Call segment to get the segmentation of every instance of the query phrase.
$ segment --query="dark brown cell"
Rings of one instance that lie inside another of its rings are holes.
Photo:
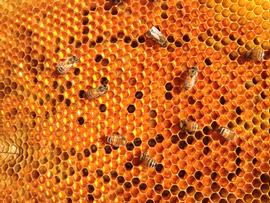
[[[146,190],[147,186],[145,183],[141,183],[139,186],[139,189],[143,191]]]
[[[70,166],[69,171],[69,175],[71,176],[75,174],[75,171],[72,166],[71,168]]]
[[[125,182],[125,178],[123,176],[119,176],[117,177],[117,181],[119,184],[123,184]]]
[[[77,40],[75,43],[75,48],[80,48],[82,44],[81,41]]]
[[[128,142],[126,145],[126,147],[128,151],[132,151],[134,148],[134,146],[132,142]]]
[[[130,43],[131,42],[131,38],[129,36],[125,36],[124,39],[125,44],[126,43]]]
[[[71,101],[68,99],[67,100],[66,98],[65,103],[68,108],[71,104]]]
[[[110,182],[110,177],[108,175],[104,175],[103,178],[104,183],[106,183]]]
[[[135,97],[138,99],[142,99],[143,95],[144,94],[140,91],[138,91],[135,93]]]
[[[270,176],[267,174],[263,174],[260,176],[260,180],[264,183],[270,183]]]
[[[76,150],[73,148],[70,149],[70,153],[73,157],[76,153]]]
[[[80,162],[83,158],[83,157],[82,153],[77,153],[77,158]]]
[[[140,43],[144,43],[145,41],[145,37],[143,36],[139,36],[138,39],[139,44]]]
[[[107,145],[107,146],[104,147],[105,151],[106,154],[110,154],[112,151],[111,147]]]
[[[173,97],[174,96],[170,93],[172,92],[166,92],[165,95],[166,100],[171,100]]]
[[[128,106],[127,111],[130,113],[134,113],[135,109],[136,111],[134,104],[133,106],[132,104]]]
[[[178,194],[178,198],[181,199],[183,199],[184,198],[186,194],[185,191],[180,191]]]
[[[205,64],[209,66],[212,64],[211,60],[208,58],[205,59]]]
[[[139,138],[135,138],[133,142],[135,146],[140,146],[142,143],[141,139]]]
[[[140,179],[136,177],[132,179],[132,183],[135,187],[136,186],[140,183]]]
[[[169,82],[167,84],[166,82],[165,88],[167,91],[171,91],[173,89],[173,85]]]
[[[155,147],[156,143],[155,139],[151,138],[150,140],[149,138],[148,145],[151,147]]]
[[[178,143],[179,139],[180,138],[176,135],[173,135],[171,138],[171,142],[174,144]]]
[[[110,172],[112,178],[116,178],[118,175],[118,173],[117,172],[113,170],[113,171]]]
[[[103,175],[103,171],[99,169],[98,170],[97,168],[96,173],[98,177],[102,177]]]
[[[190,36],[189,38],[188,34],[186,34],[183,36],[183,40],[186,42],[189,42],[190,40]]]
[[[196,171],[194,176],[197,180],[201,179],[202,175],[203,175],[201,171]]]
[[[100,83],[105,86],[108,85],[109,81],[107,78],[108,77],[103,77],[100,79]]]
[[[97,150],[97,146],[94,144],[92,144],[90,148],[92,153],[95,153]]]
[[[103,41],[103,37],[102,36],[98,36],[96,39],[96,43],[102,43]]]
[[[82,174],[84,177],[88,176],[88,171],[85,167],[83,170],[82,168]]]
[[[100,112],[105,112],[107,108],[105,104],[100,104],[99,108]]]
[[[111,10],[111,14],[113,15],[117,15],[118,13],[118,11],[116,7],[113,7]]]
[[[163,142],[164,138],[162,134],[157,134],[156,138],[155,138],[158,143],[159,143]]]
[[[77,120],[80,125],[83,125],[84,123],[84,118],[83,117],[79,117]]]
[[[157,164],[156,167],[156,171],[158,172],[162,172],[163,168],[164,168],[162,164]]]
[[[134,39],[131,43],[131,47],[134,48],[138,47],[138,42],[135,40]]]
[[[89,157],[90,155],[91,154],[89,149],[84,149],[84,153],[85,157]]]
[[[96,62],[100,62],[102,59],[103,58],[102,55],[98,54],[97,54],[95,58],[95,59]]]
[[[185,149],[187,146],[187,145],[186,141],[181,141],[178,143],[178,147],[181,149]]]
[[[87,195],[88,201],[93,202],[95,199],[93,195],[91,194],[89,194]]]

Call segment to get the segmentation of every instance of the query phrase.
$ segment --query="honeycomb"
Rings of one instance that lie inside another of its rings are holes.
[[[0,202],[145,202],[183,202],[187,203],[198,202],[237,202],[270,202],[269,150],[270,94],[270,62],[266,60],[260,61],[244,60],[243,56],[250,50],[259,48],[267,52],[270,48],[270,2],[266,0],[133,0],[98,0],[88,1],[70,0],[54,1],[6,0],[0,2],[0,176]],[[67,73],[57,76],[53,74],[58,63],[70,56],[78,56],[78,61]],[[183,90],[184,75],[189,68],[198,66],[199,73],[195,86],[189,90]],[[155,25],[167,39],[168,47],[162,47],[144,34]],[[101,138],[117,132],[123,136],[127,143],[118,147],[103,142]],[[101,85],[108,85],[108,92],[94,100],[85,99],[86,92]],[[181,132],[180,121],[188,119],[198,122],[199,129],[193,133]],[[221,127],[232,129],[238,137],[232,140],[223,139],[216,131]],[[145,151],[157,164],[155,168],[139,163],[139,157]]]

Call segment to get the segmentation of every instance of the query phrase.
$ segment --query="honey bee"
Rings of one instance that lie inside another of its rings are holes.
[[[180,121],[180,127],[182,130],[183,131],[190,133],[192,133],[198,130],[199,128],[198,124],[194,121],[188,120],[184,120]]]
[[[186,90],[188,90],[192,88],[195,84],[197,79],[198,73],[198,69],[195,65],[195,67],[189,69],[187,78],[186,79],[184,85]]]
[[[154,26],[148,31],[147,31],[146,35],[150,38],[154,40],[155,41],[161,45],[159,46],[165,47],[169,44],[168,43],[164,35]]]
[[[97,98],[103,95],[108,91],[108,87],[104,85],[101,85],[96,88],[92,88],[86,93],[86,97],[91,100],[92,99]]]
[[[76,63],[78,62],[78,58],[75,56],[71,56],[69,57],[57,64],[56,68],[58,73],[60,74],[64,74],[68,72],[71,67]]]
[[[156,168],[157,164],[146,152],[143,152],[140,157],[140,161],[146,163],[148,167]]]
[[[107,143],[115,147],[117,147],[121,146],[126,145],[127,141],[126,140],[123,136],[118,133],[113,133],[113,135],[112,136],[108,136],[106,139],[106,143]]]
[[[245,55],[246,59],[255,61],[259,61],[259,62],[263,61],[263,60],[265,56],[265,51],[262,49],[258,48],[254,49],[256,48],[252,49],[248,51],[247,51]]]
[[[218,130],[220,134],[221,135],[225,138],[229,140],[231,140],[237,137],[236,133],[233,131],[227,128],[223,127],[220,127],[222,128],[218,128],[220,129]]]

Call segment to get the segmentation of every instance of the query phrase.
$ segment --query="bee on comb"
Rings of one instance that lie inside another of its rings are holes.
[[[265,56],[265,51],[263,49],[257,48],[253,48],[255,49],[252,49],[246,52],[245,57],[248,60],[256,61],[261,62],[264,60]]]
[[[126,145],[127,142],[124,136],[123,136],[118,133],[113,133],[113,135],[105,137],[105,141],[106,143],[111,145],[115,147],[123,146]]]
[[[188,74],[186,79],[184,83],[184,86],[186,90],[188,90],[192,88],[195,84],[197,80],[199,69],[198,71],[198,67],[194,66],[196,67],[191,68],[188,70]]]
[[[69,57],[64,60],[60,61],[61,62],[57,64],[56,69],[58,73],[59,74],[63,74],[67,73],[72,66],[76,63],[78,62],[78,58],[75,56],[71,56]]]
[[[221,135],[228,140],[232,140],[237,137],[236,133],[232,130],[224,127],[220,127],[218,130],[218,131],[220,134]]]
[[[140,159],[141,163],[145,163],[148,167],[155,168],[156,168],[157,164],[146,152],[143,152],[140,157]]]
[[[102,85],[98,86],[99,87],[89,89],[86,94],[86,98],[90,100],[93,99],[97,98],[103,95],[108,91],[108,87],[104,85]]]
[[[189,134],[194,132],[198,130],[199,128],[198,124],[194,121],[190,120],[184,120],[180,121],[180,128],[183,130],[181,131],[188,132]]]
[[[158,45],[159,43],[161,47],[166,47],[168,44],[167,40],[163,34],[154,26],[153,26],[150,30],[146,32],[146,36],[152,39],[158,43]]]

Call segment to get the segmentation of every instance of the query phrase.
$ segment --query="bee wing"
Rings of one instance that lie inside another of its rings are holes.
[[[158,40],[159,40],[161,35],[162,35],[160,31],[155,27],[152,27],[150,33],[151,31],[152,36]]]
[[[222,135],[223,135],[225,129],[222,127],[218,129],[218,133]]]

